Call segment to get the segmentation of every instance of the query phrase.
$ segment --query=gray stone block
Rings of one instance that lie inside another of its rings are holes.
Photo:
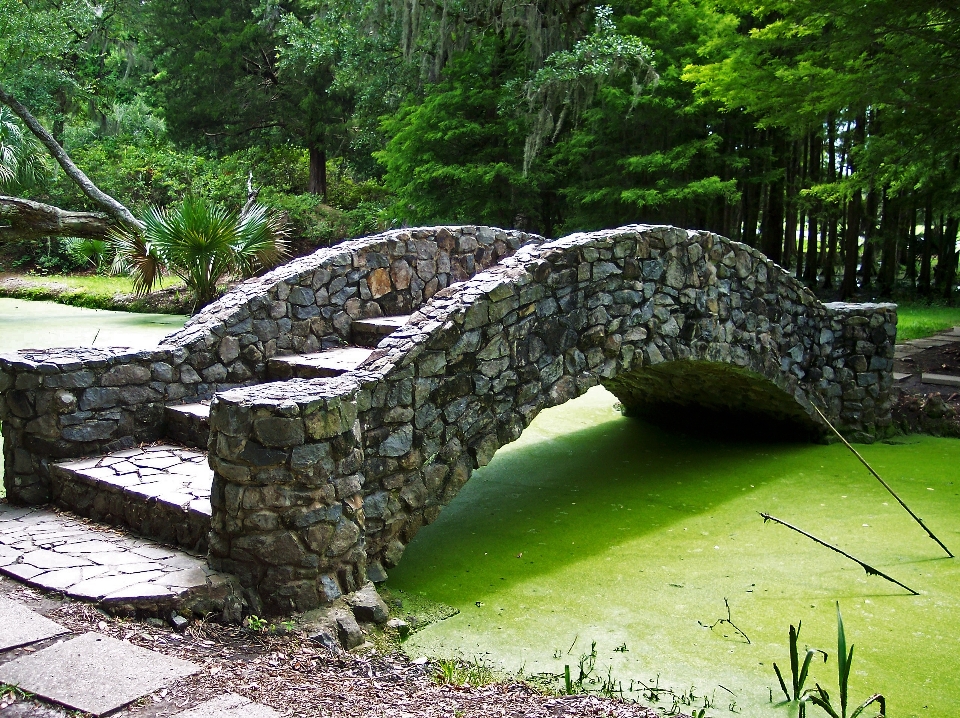
[[[227,694],[209,700],[195,707],[176,714],[173,718],[280,718],[281,714],[270,707],[255,703],[244,697],[234,694]]]
[[[199,666],[96,633],[88,633],[7,663],[0,665],[0,682],[16,685],[23,690],[74,709],[100,715],[115,710],[175,681],[200,670]]]
[[[0,651],[5,651],[12,648],[44,640],[67,632],[66,628],[29,609],[25,606],[0,595]]]

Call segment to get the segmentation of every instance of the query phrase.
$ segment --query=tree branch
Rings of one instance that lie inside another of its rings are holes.
[[[43,144],[69,177],[78,185],[85,195],[101,207],[127,229],[139,232],[144,227],[125,206],[109,195],[101,191],[74,163],[57,141],[23,105],[0,85],[0,102],[8,106]]]
[[[35,239],[47,236],[68,236],[89,239],[105,239],[112,226],[110,215],[98,212],[75,212],[63,210],[54,206],[10,196],[0,195],[0,243],[13,240],[26,239]]]

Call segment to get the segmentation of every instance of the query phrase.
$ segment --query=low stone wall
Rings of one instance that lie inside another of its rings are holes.
[[[361,369],[336,379],[299,380],[228,391],[217,396],[211,411],[211,465],[215,472],[210,559],[214,567],[237,574],[249,593],[270,613],[310,609],[360,585],[366,575],[380,581],[421,527],[435,519],[477,468],[488,463],[501,446],[514,440],[542,409],[566,402],[600,382],[633,411],[680,398],[678,384],[652,372],[659,367],[726,367],[756,393],[740,392],[750,410],[782,415],[806,431],[827,433],[812,406],[817,404],[846,435],[864,440],[883,433],[890,424],[890,388],[897,311],[894,305],[822,305],[807,289],[756,250],[709,233],[639,226],[569,237],[528,247],[423,305],[408,326],[388,338]],[[696,375],[715,397],[728,391],[705,371]],[[681,395],[693,410],[708,403],[687,391]]]
[[[190,320],[183,329],[168,336],[156,351],[131,352],[123,348],[26,351],[0,356],[0,414],[4,438],[4,480],[8,498],[19,503],[43,503],[49,500],[49,460],[98,454],[162,437],[165,404],[208,398],[222,389],[264,381],[268,359],[279,354],[304,353],[349,342],[352,319],[409,313],[444,288],[500,261],[525,243],[543,239],[520,232],[467,226],[393,231],[323,249],[242,284]]]

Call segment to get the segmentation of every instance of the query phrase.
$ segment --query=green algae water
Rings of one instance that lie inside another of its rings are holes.
[[[856,645],[850,684],[853,708],[876,691],[886,695],[889,716],[956,716],[960,695],[960,565],[940,550],[842,445],[734,443],[671,434],[617,413],[613,396],[598,387],[577,400],[541,414],[517,442],[501,450],[490,465],[478,471],[433,525],[423,528],[391,574],[388,586],[458,607],[460,614],[416,633],[404,644],[409,654],[474,658],[510,672],[562,674],[566,664],[577,678],[580,658],[596,642],[596,679],[612,677],[630,698],[643,698],[638,681],[697,695],[696,705],[712,704],[706,715],[788,715],[770,703],[782,697],[771,663],[777,661],[789,683],[788,626],[802,620],[801,644],[829,651],[830,661],[812,668],[813,679],[836,694],[836,600],[841,603],[848,640]],[[954,552],[960,552],[960,441],[914,436],[857,448]],[[916,597],[782,526],[763,522],[758,511],[769,512],[843,548],[921,593]],[[749,640],[718,620],[727,617],[726,598],[733,622]]]
[[[137,349],[156,346],[162,338],[183,326],[187,317],[162,314],[147,314],[87,309],[47,302],[0,298],[0,352],[8,352],[26,348],[123,346]]]
[[[56,347],[94,346],[98,347],[121,346],[137,349],[156,346],[162,338],[183,326],[188,317],[175,315],[134,313],[87,309],[47,302],[0,298],[0,352],[9,352],[27,348],[38,349]],[[2,462],[0,462],[0,480],[3,474]],[[0,497],[4,490],[0,487]]]

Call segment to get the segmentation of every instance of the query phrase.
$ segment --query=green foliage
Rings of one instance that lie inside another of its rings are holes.
[[[789,634],[789,646],[792,684],[788,686],[777,664],[773,664],[785,701],[777,705],[789,705],[798,709],[799,716],[804,717],[807,704],[812,704],[822,709],[832,718],[848,718],[849,682],[853,659],[854,647],[851,643],[848,650],[846,636],[839,604],[837,603],[838,646],[837,657],[840,702],[839,711],[831,701],[830,694],[817,682],[814,688],[805,688],[812,660],[818,654],[822,655],[825,664],[828,659],[827,653],[818,649],[807,649],[802,664],[799,657],[799,644],[800,624],[795,628],[791,624]],[[882,718],[886,711],[884,696],[875,693],[855,709],[849,718],[857,718],[870,706],[876,703],[880,709],[878,718]]]
[[[110,253],[110,244],[105,240],[77,238],[66,238],[63,242],[66,251],[79,263],[85,263],[90,265],[100,274],[105,272],[111,260]]]
[[[538,177],[523,174],[522,157],[527,128],[522,117],[511,108],[517,100],[510,89],[490,82],[491,77],[509,78],[517,60],[515,50],[491,39],[486,52],[465,54],[452,63],[443,80],[430,88],[421,102],[411,96],[394,116],[384,119],[383,128],[389,139],[385,149],[376,155],[386,168],[385,184],[398,197],[392,211],[396,220],[415,224],[430,222],[474,223],[508,227],[536,224]]]
[[[808,690],[803,699],[820,707],[832,718],[848,718],[849,684],[850,671],[852,666],[854,646],[851,644],[848,651],[843,622],[838,602],[837,605],[838,641],[838,681],[840,697],[839,711],[833,704],[827,691],[817,683],[815,689]],[[849,718],[858,718],[867,708],[875,703],[879,706],[880,712],[877,718],[883,718],[886,712],[885,699],[881,694],[874,694],[857,707]]]
[[[134,290],[138,293],[148,293],[158,281],[163,270],[177,275],[195,295],[199,309],[216,299],[218,283],[232,273],[248,277],[261,268],[273,266],[286,253],[283,220],[262,205],[254,205],[239,213],[229,211],[198,198],[188,197],[180,206],[166,209],[154,208],[142,219],[145,226],[143,233],[116,232],[112,239],[115,254],[114,269],[115,273],[128,272],[134,277]]]
[[[633,111],[644,85],[655,84],[658,78],[650,63],[652,52],[638,37],[617,33],[610,6],[597,6],[594,31],[568,50],[560,50],[547,57],[543,65],[526,85],[526,92],[531,111],[535,118],[525,144],[524,161],[524,173],[528,172],[545,139],[551,135],[555,138],[563,128],[564,118],[575,123],[597,90],[622,75],[630,76],[632,101],[628,110]]]
[[[781,688],[784,694],[786,703],[798,708],[799,716],[803,718],[806,708],[804,703],[805,687],[812,661],[819,653],[822,657],[825,664],[828,658],[828,654],[821,650],[813,648],[807,648],[801,664],[799,656],[799,639],[802,622],[795,627],[790,625],[788,642],[790,657],[790,672],[791,682],[788,686],[778,665],[774,661],[773,666]]]
[[[84,262],[70,251],[66,240],[61,238],[47,238],[46,240],[36,241],[22,240],[13,242],[10,248],[4,247],[6,256],[13,258],[9,260],[9,268],[24,272],[32,272],[43,275],[74,271],[83,266]]]
[[[243,623],[244,627],[254,632],[263,632],[269,625],[269,621],[265,619],[261,618],[256,615],[250,615],[244,619]]]
[[[434,673],[434,678],[437,683],[444,685],[482,687],[496,682],[496,675],[493,669],[478,658],[472,662],[456,659],[442,659],[438,661]]]
[[[44,150],[38,140],[23,127],[12,111],[4,105],[0,105],[0,193],[12,194],[21,193],[42,182],[49,173],[48,161]]]

